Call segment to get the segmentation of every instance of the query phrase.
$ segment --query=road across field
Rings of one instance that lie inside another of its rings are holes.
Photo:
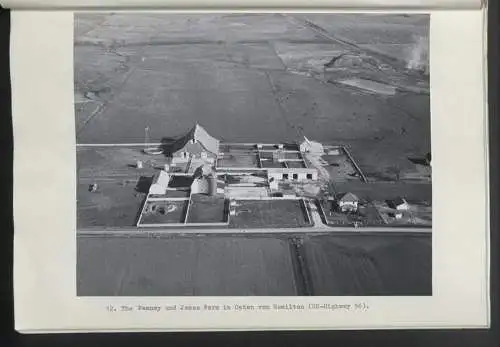
[[[139,229],[135,227],[126,227],[108,228],[104,229],[100,227],[79,229],[77,233],[80,236],[143,236],[148,237],[162,235],[184,235],[191,234],[196,235],[223,234],[227,235],[254,234],[278,234],[282,235],[291,234],[312,234],[321,235],[332,234],[345,236],[347,235],[366,234],[370,235],[383,234],[409,235],[432,234],[432,228],[426,227],[331,227],[326,225],[321,228],[308,227],[294,228],[257,228],[245,229],[223,228],[215,228],[211,229],[204,227],[197,228],[187,227],[183,229],[175,228],[149,228]]]

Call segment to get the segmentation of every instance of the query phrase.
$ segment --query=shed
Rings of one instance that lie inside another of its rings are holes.
[[[402,197],[398,197],[390,202],[391,207],[399,211],[407,210],[409,209],[409,205],[407,201],[403,198]]]
[[[152,183],[149,189],[149,193],[152,194],[158,195],[162,195],[166,194],[166,191],[170,181],[170,177],[168,173],[166,171],[162,170],[153,176]]]

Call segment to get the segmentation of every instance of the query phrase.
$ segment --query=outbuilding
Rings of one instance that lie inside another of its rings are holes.
[[[391,207],[399,211],[404,211],[409,209],[409,205],[407,201],[403,198],[401,197],[399,197],[391,201],[390,206],[391,204]]]
[[[318,142],[309,140],[307,137],[304,137],[304,141],[301,143],[299,147],[301,152],[306,153],[320,154],[324,154],[324,149],[322,144]]]
[[[149,193],[151,194],[160,195],[165,195],[166,193],[167,188],[169,184],[170,178],[169,174],[166,171],[162,170],[161,171],[153,176],[152,184],[151,185],[149,189]]]

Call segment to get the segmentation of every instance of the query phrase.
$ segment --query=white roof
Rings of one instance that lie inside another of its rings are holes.
[[[170,180],[170,176],[169,175],[166,171],[162,170],[154,177],[153,182],[153,184],[158,184],[166,188],[168,185]]]

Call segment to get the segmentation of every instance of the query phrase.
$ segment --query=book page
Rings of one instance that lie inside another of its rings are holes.
[[[13,11],[11,58],[14,138],[15,300],[15,328],[22,332],[123,331],[478,328],[489,326],[489,263],[487,129],[485,89],[484,18],[483,11],[403,11],[245,12],[232,10],[191,13],[160,11]]]

